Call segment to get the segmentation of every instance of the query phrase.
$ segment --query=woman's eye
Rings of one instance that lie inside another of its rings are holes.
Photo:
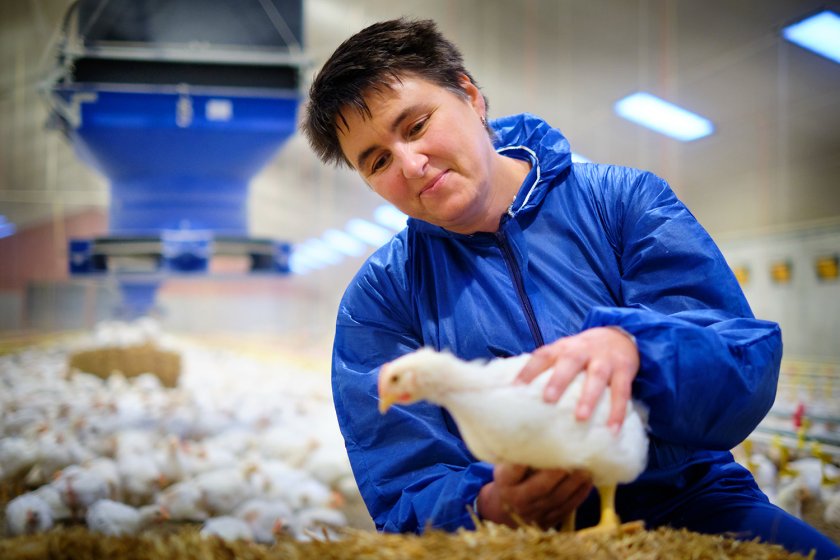
[[[376,158],[372,163],[370,173],[374,173],[378,171],[384,167],[387,163],[387,156],[383,155]]]
[[[420,132],[421,132],[428,120],[428,118],[423,118],[417,122],[410,128],[409,133],[409,137],[414,137]]]

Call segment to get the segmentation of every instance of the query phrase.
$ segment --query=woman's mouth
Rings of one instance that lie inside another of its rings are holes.
[[[419,196],[430,195],[437,191],[440,186],[445,183],[449,173],[449,170],[447,170],[442,172],[435,177],[426,184],[420,191]]]

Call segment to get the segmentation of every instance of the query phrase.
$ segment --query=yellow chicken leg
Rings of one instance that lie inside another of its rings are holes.
[[[576,515],[576,510],[573,510],[564,520],[560,528],[560,531],[566,533],[575,531]]]
[[[611,484],[609,485],[602,485],[597,487],[601,503],[601,515],[599,523],[595,526],[583,529],[576,534],[582,536],[615,532],[628,533],[636,531],[644,527],[643,521],[630,522],[622,525],[620,519],[615,510],[615,499],[616,485]]]
[[[616,485],[604,485],[597,488],[599,493],[601,505],[601,515],[599,523],[594,527],[604,531],[612,531],[618,528],[621,522],[615,510],[615,499]]]

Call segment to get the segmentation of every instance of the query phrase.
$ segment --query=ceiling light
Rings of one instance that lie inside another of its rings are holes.
[[[826,10],[793,24],[783,28],[782,33],[787,40],[813,51],[836,62],[840,63],[840,16],[834,12]]]
[[[356,218],[351,220],[347,223],[346,230],[349,234],[377,248],[381,246],[390,240],[392,235],[389,231],[375,224],[366,220]]]
[[[615,111],[622,117],[682,141],[690,141],[710,135],[714,131],[714,127],[711,121],[707,119],[645,92],[638,92],[619,100],[615,105]]]
[[[366,246],[357,239],[342,231],[334,229],[329,229],[324,232],[322,236],[323,240],[334,249],[348,256],[354,257],[362,255],[366,250]]]
[[[300,256],[298,253],[293,253],[289,260],[289,268],[293,274],[305,274],[311,271],[312,269]]]
[[[304,268],[313,270],[322,268],[328,264],[314,259],[303,250],[301,249],[294,250],[290,259],[290,265],[293,269],[302,267]]]
[[[0,215],[0,238],[8,237],[14,234],[16,230],[15,225],[6,219],[5,215]]]
[[[306,257],[323,264],[328,265],[336,264],[342,260],[343,256],[339,253],[331,248],[328,244],[321,240],[312,238],[306,241],[300,245],[298,250]]]
[[[374,219],[380,224],[396,231],[400,231],[406,227],[406,223],[408,216],[391,205],[382,205],[375,210]]]

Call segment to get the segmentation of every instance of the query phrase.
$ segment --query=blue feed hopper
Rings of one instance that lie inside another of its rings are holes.
[[[170,274],[205,273],[214,254],[248,255],[251,272],[288,273],[289,244],[274,240],[248,238],[247,202],[250,182],[295,131],[300,94],[302,1],[269,0],[113,0],[79,0],[65,17],[65,39],[59,49],[57,78],[51,88],[51,123],[65,133],[79,157],[110,181],[109,234],[93,239],[70,241],[70,269],[73,274],[109,274],[117,276],[125,299],[123,313],[130,316],[144,314],[154,302],[155,289]]]
[[[130,236],[156,234],[165,229],[188,229],[211,230],[218,235],[247,236],[247,196],[250,181],[295,131],[298,98],[290,96],[226,95],[214,92],[181,94],[164,91],[127,92],[84,88],[93,98],[79,104],[79,123],[67,131],[78,156],[110,180],[112,202],[109,210],[110,230],[113,235]],[[71,103],[79,91],[65,88],[55,92]]]

